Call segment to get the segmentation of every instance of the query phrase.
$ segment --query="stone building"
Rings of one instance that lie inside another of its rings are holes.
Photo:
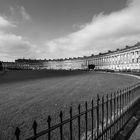
[[[16,66],[15,62],[2,62],[2,66],[4,70],[7,69],[15,69],[16,67]]]
[[[15,60],[15,64],[14,62],[3,62],[3,67],[5,68],[12,69],[16,68],[17,69],[45,69],[62,70],[60,69],[67,70],[73,70],[77,69],[81,70],[86,69],[91,65],[95,65],[95,69],[101,70],[105,70],[124,71],[122,70],[129,71],[140,71],[140,43],[135,44],[137,45],[131,46],[126,46],[126,47],[122,49],[118,49],[114,51],[109,51],[106,53],[100,53],[97,55],[93,55],[88,57],[84,57],[60,59],[46,60],[47,59],[42,60],[30,59],[19,59]]]
[[[140,71],[140,43],[135,44],[137,45],[131,46],[126,46],[126,47],[122,49],[118,49],[114,51],[109,51],[106,53],[100,53],[99,55],[95,55],[88,58],[87,60],[88,65],[93,64],[94,64],[96,69],[108,69],[118,71],[123,70],[132,71],[132,70],[136,71]]]
[[[17,68],[26,69],[32,69],[33,70],[42,69],[43,65],[43,62],[46,60],[42,60],[30,59],[18,59],[14,61],[16,62],[15,63]]]
[[[82,69],[86,69],[87,67],[87,63],[86,65],[87,60],[83,58],[72,58],[68,59],[63,59],[55,60],[51,60],[44,62],[43,63],[43,67],[44,69],[48,69],[61,70],[61,69],[65,70],[69,70]]]

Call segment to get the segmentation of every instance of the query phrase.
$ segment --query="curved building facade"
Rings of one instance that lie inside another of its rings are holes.
[[[93,64],[94,64],[96,69],[109,69],[117,71],[122,70],[131,70],[131,71],[133,70],[140,71],[140,43],[137,43],[136,45],[129,47],[131,46],[126,46],[126,47],[122,49],[118,49],[115,51],[108,51],[108,53],[105,53],[97,55],[90,57],[89,58],[87,61],[88,61],[88,65]]]
[[[122,49],[118,49],[114,51],[109,51],[106,53],[100,53],[97,55],[92,55],[88,57],[81,57],[75,58],[63,59],[45,60],[47,59],[42,60],[20,59],[15,60],[15,64],[14,62],[3,62],[3,68],[7,68],[28,69],[52,69],[57,70],[61,69],[66,70],[85,69],[88,69],[90,65],[95,65],[95,69],[102,70],[107,70],[107,69],[116,71],[120,71],[124,70],[131,71],[135,70],[136,71],[140,71],[140,43],[135,44],[137,45],[131,46],[126,46],[126,47]]]

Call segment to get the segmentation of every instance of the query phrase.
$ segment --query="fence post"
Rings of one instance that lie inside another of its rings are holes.
[[[81,126],[80,122],[81,124],[80,119],[81,107],[79,103],[78,108],[78,140],[80,140],[80,137],[81,133],[80,132]]]
[[[108,103],[109,102],[108,99],[108,93],[106,96],[106,130],[108,127],[108,122],[109,124],[108,120],[109,122],[108,118],[109,114]],[[109,135],[107,134],[109,134],[107,129],[106,136],[106,140],[108,140]]]
[[[104,139],[104,133],[103,135],[104,129],[104,95],[102,98],[102,140]]]
[[[72,105],[70,108],[70,140],[72,140],[72,131],[73,133],[72,128]]]
[[[20,131],[21,132],[19,128],[17,127],[15,131],[16,140],[19,140],[20,135]]]
[[[110,95],[110,125],[112,122],[112,118],[113,120],[112,115],[112,92]],[[111,140],[112,132],[112,127],[110,127],[110,138]]]
[[[128,106],[128,99],[129,87],[128,87],[126,95],[126,110]]]
[[[128,102],[130,102],[130,99],[131,89],[132,91],[131,86],[129,91],[128,98]]]
[[[127,88],[125,88],[124,99],[124,109],[126,105],[126,98]]]
[[[119,111],[119,91],[117,91],[117,106],[116,104],[117,110],[117,116],[116,114],[117,122],[117,132],[119,129],[118,123],[119,113],[118,115]]]
[[[48,131],[49,129],[48,134],[48,140],[51,140],[51,132],[50,134],[51,130],[50,132],[51,122],[51,116],[49,115],[47,120],[48,126]]]
[[[114,121],[116,118],[116,111],[117,113],[116,108],[116,93],[114,91]]]
[[[124,108],[125,113],[124,118],[124,124],[126,121],[126,111],[127,107],[126,109],[127,105],[126,99],[127,91],[127,87],[126,89],[126,93],[125,91],[124,98],[125,98],[124,101],[125,99],[124,106],[125,110]]]
[[[35,137],[37,134],[37,123],[38,122],[34,121],[32,126],[34,135]],[[36,138],[33,139],[36,140]]]
[[[120,118],[121,123],[120,127],[122,128],[123,122],[122,116],[123,110],[123,102],[122,95],[123,97],[122,91],[121,89],[120,101],[121,109],[121,115],[120,113],[121,117],[121,120]]]
[[[130,86],[129,89],[127,96],[127,103],[130,102],[129,97],[131,90]]]
[[[124,112],[124,108],[125,98],[124,94],[125,96],[125,90],[124,88],[122,96],[123,100],[122,99],[123,103],[122,105],[123,109],[123,113]]]
[[[125,104],[127,110],[127,99],[128,87],[127,88],[127,89],[125,97]]]
[[[122,118],[122,127],[124,123],[124,97],[125,91],[124,93],[125,89],[123,89],[122,98],[122,115],[123,113]]]
[[[87,140],[87,127],[88,123],[87,116],[87,102],[85,102],[85,128],[86,126],[85,131],[86,131],[85,136],[86,134],[85,140]]]
[[[97,121],[97,140],[99,136],[99,119],[100,121],[99,116],[99,103],[100,99],[98,94],[97,97],[97,105],[96,109]]]
[[[61,122],[60,127],[60,140],[63,140],[63,123],[62,125],[63,121],[63,112],[61,110],[59,115],[60,119],[60,124]]]
[[[114,91],[114,123],[116,119],[116,93]],[[117,132],[116,131],[116,122],[114,125],[114,131],[113,129],[114,132],[113,133]]]
[[[91,104],[92,104],[91,116],[92,122],[92,140],[93,140],[93,133],[94,125],[93,127],[94,123],[93,120],[94,122],[93,118],[94,116],[93,115],[93,110],[94,108],[93,99]]]

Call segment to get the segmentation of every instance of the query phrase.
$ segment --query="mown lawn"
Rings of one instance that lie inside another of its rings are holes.
[[[122,88],[127,87],[136,83],[140,80],[132,77],[119,75],[111,73],[89,72],[83,72],[80,74],[78,74],[53,77],[48,77],[41,79],[33,79],[26,81],[27,80],[22,81],[0,84],[0,139],[4,140],[5,139],[14,139],[13,134],[16,126],[19,126],[25,134],[27,130],[31,130],[31,124],[35,118],[39,124],[39,129],[44,129],[47,125],[47,116],[50,114],[55,118],[60,110],[65,110],[71,105],[76,106],[80,103],[82,104],[86,101],[90,102],[91,100],[95,98],[97,94],[102,95],[113,92],[117,90]]]

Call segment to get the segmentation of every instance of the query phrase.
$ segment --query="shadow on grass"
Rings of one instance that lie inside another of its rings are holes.
[[[78,75],[87,73],[87,71],[79,70],[70,70],[72,71],[68,70],[70,71],[66,70],[12,70],[14,71],[10,70],[12,71],[4,71],[0,73],[0,84],[14,82],[18,82],[23,81],[36,79],[47,78],[59,77],[70,76]]]

